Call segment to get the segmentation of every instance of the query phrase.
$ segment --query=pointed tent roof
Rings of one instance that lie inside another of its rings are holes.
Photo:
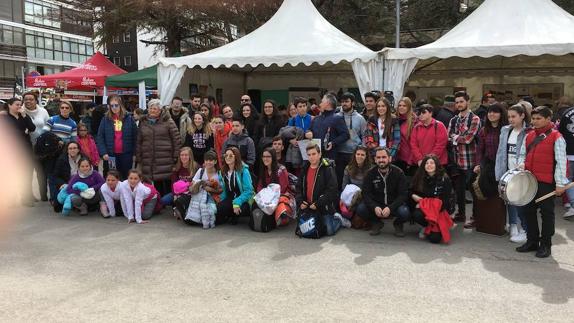
[[[105,85],[111,87],[132,87],[136,88],[141,81],[145,81],[145,85],[151,87],[157,87],[157,64],[150,67],[145,68],[134,72],[107,77],[105,81]]]
[[[65,88],[69,90],[91,90],[95,88],[100,88],[104,86],[105,78],[108,76],[127,73],[124,70],[118,67],[111,62],[100,52],[96,52],[95,54],[78,67],[59,73],[34,77],[28,76],[26,79],[26,86],[31,87],[52,88],[65,82]]]
[[[279,9],[271,19],[251,33],[237,40],[212,50],[192,55],[175,58],[161,58],[160,63],[165,66],[172,65],[179,67],[185,66],[190,67],[198,66],[204,68],[210,66],[217,67],[224,66],[229,68],[235,65],[242,67],[249,65],[253,67],[261,64],[267,67],[276,64],[281,67],[287,64],[294,66],[302,63],[308,66],[314,63],[322,65],[328,62],[337,63],[344,60],[350,62],[358,59],[365,62],[376,58],[377,54],[345,34],[332,25],[319,13],[310,0],[285,0]]]
[[[519,55],[537,56],[545,54],[558,55],[563,55],[574,52],[574,17],[550,0],[487,0],[464,20],[435,42],[413,49],[385,49],[387,59],[401,59],[414,58],[425,59],[433,57],[442,58],[457,56],[465,58],[475,56],[483,57],[502,56],[509,57]]]

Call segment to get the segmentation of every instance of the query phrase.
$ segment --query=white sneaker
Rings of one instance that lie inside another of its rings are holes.
[[[572,207],[571,204],[572,203],[565,203],[563,204],[564,208],[569,209]]]
[[[420,230],[418,235],[419,239],[425,239],[426,237],[425,230],[426,228],[424,227],[422,228],[420,229],[422,230]]]
[[[517,224],[510,224],[509,235],[510,235],[509,240],[512,241],[519,233]]]
[[[335,212],[334,217],[340,220],[343,227],[347,228],[351,228],[351,222],[340,214],[341,213],[336,213]]]
[[[523,243],[527,241],[527,235],[525,231],[521,231],[516,235],[517,236],[511,237],[510,241],[516,243]]]
[[[568,208],[566,212],[563,214],[563,218],[565,219],[569,219],[573,217],[574,215],[574,208]]]
[[[100,205],[100,210],[102,217],[106,218],[110,217],[110,214],[107,206],[105,202],[101,202]]]

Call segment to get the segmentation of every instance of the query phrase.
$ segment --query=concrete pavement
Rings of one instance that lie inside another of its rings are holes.
[[[127,225],[125,218],[104,219],[94,213],[86,217],[56,215],[44,204],[26,212],[0,241],[0,322],[81,322],[112,321],[116,322],[263,321],[341,321],[430,322],[443,321],[572,322],[574,315],[574,224],[558,217],[552,258],[539,260],[532,254],[518,254],[506,237],[492,237],[456,227],[451,245],[434,245],[417,239],[418,228],[406,226],[407,238],[400,239],[392,236],[392,226],[389,222],[380,237],[370,237],[366,232],[343,229],[334,237],[317,240],[300,239],[294,236],[294,227],[282,228],[266,234],[251,232],[244,221],[237,226],[223,225],[210,231],[177,223],[165,212],[145,225]]]

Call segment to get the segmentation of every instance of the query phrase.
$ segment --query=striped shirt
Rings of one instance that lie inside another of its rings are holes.
[[[64,118],[60,115],[56,115],[51,117],[47,122],[44,128],[45,131],[49,131],[57,135],[60,139],[66,143],[72,141],[77,141],[77,125],[75,121],[70,118]]]

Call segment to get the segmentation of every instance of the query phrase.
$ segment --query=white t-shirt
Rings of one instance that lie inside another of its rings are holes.
[[[384,124],[381,120],[382,119],[378,118],[379,140],[379,146],[382,147],[386,147],[387,145],[387,140],[384,136],[385,129]]]
[[[521,130],[519,130],[513,129],[510,134],[508,139],[507,146],[507,150],[508,168],[509,170],[517,167],[517,143],[518,135],[520,134]]]

